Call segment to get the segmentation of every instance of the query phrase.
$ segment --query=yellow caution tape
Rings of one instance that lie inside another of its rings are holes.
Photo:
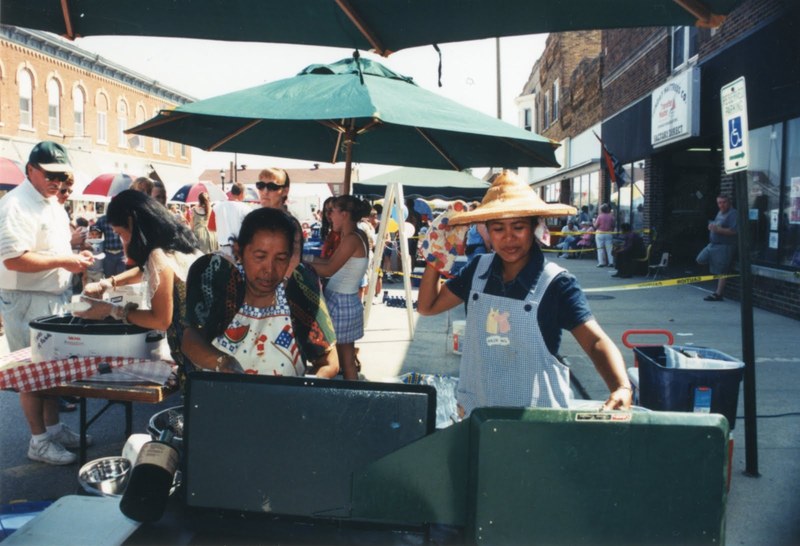
[[[724,275],[711,275],[695,276],[637,283],[625,284],[605,287],[591,288],[584,288],[583,293],[591,293],[621,291],[661,287],[684,285],[710,281],[725,278],[732,278],[740,276],[735,274],[728,274]],[[391,271],[378,269],[378,273],[386,273],[398,276],[403,276],[403,271]],[[413,274],[409,274],[409,278],[417,278],[421,279],[423,275]]]
[[[691,284],[713,280],[724,278],[728,278],[737,277],[738,275],[727,274],[729,275],[713,275],[697,276],[669,279],[661,281],[653,281],[596,288],[584,288],[583,293],[611,292],[616,291],[635,290],[640,289]]]
[[[570,235],[581,236],[587,233],[586,232],[580,231],[550,231],[550,235]],[[594,231],[590,233],[594,235],[598,234],[621,234],[624,232],[618,231]],[[650,234],[652,229],[646,228],[647,229],[631,230],[634,232],[644,234]]]

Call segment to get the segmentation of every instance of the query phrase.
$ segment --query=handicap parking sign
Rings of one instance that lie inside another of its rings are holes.
[[[728,133],[729,137],[728,139],[730,148],[734,149],[742,147],[743,143],[742,120],[740,116],[738,116],[728,120]]]
[[[722,111],[723,147],[725,172],[729,174],[747,169],[749,161],[747,108],[745,81],[742,77],[722,87],[720,92]]]

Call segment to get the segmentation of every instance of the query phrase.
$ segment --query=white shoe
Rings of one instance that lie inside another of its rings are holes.
[[[66,425],[62,424],[61,430],[57,433],[51,435],[49,439],[60,444],[63,447],[72,449],[80,447],[80,435],[72,430]],[[86,437],[86,445],[88,446],[92,445],[92,436],[87,434]]]
[[[36,443],[31,439],[28,452],[28,458],[32,460],[55,465],[64,465],[74,463],[77,459],[77,455],[68,451],[59,443],[49,439]]]

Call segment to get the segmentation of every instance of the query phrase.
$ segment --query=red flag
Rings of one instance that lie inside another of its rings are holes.
[[[625,174],[624,169],[622,165],[615,155],[610,152],[605,145],[600,137],[593,131],[594,134],[601,144],[603,159],[604,161],[611,180],[617,187],[621,184],[624,184]]]

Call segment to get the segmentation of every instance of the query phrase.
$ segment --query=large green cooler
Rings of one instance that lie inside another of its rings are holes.
[[[467,542],[482,544],[613,545],[724,544],[728,425],[722,415],[639,411],[618,411],[487,408],[474,411],[469,420],[428,436],[370,465],[354,477],[353,512],[354,518],[400,523],[440,523],[464,527]]]

